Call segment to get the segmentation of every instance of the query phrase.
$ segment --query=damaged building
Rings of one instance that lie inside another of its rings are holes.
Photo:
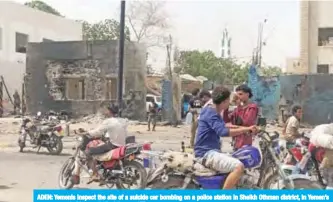
[[[110,104],[117,102],[118,66],[118,41],[96,41],[92,42],[84,41],[74,41],[72,42],[60,42],[32,43],[28,44],[25,82],[27,113],[35,113],[39,111],[45,112],[51,109],[56,111],[65,110],[75,115],[86,115],[96,113],[102,105]],[[124,71],[124,93],[125,107],[124,112],[127,117],[133,119],[141,119],[145,117],[145,102],[146,90],[144,82],[146,65],[146,49],[141,45],[136,43],[128,42],[125,46]]]

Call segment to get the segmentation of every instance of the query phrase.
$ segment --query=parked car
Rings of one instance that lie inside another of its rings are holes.
[[[159,110],[162,106],[162,103],[161,96],[157,96],[152,94],[147,94],[146,97],[146,108],[148,113],[149,109],[149,102],[151,102],[155,101],[155,102],[158,106]]]
[[[149,107],[149,103],[155,101],[155,102],[158,106],[157,120],[160,121],[161,121],[162,117],[161,117],[162,101],[161,96],[157,96],[152,94],[147,94],[146,97],[146,108],[147,116],[148,118]]]

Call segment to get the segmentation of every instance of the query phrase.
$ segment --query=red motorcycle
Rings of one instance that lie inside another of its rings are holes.
[[[311,176],[315,176],[318,181],[323,185],[326,186],[326,183],[323,177],[320,167],[320,165],[324,157],[325,152],[324,148],[320,147],[317,147],[311,143],[308,137],[303,136],[295,141],[295,144],[291,145],[291,144],[287,145],[287,156],[286,154],[284,163],[288,165],[298,166],[301,164],[303,164],[302,168],[297,170],[302,174],[308,174]],[[302,163],[300,162],[304,159],[302,158],[306,158]]]
[[[92,154],[93,159],[97,162],[96,168],[97,167],[100,185],[104,185],[109,188],[112,188],[115,184],[118,189],[131,189],[130,186],[136,185],[138,190],[146,187],[147,173],[145,167],[141,164],[142,160],[139,153],[143,150],[150,150],[150,143],[145,144],[129,143],[124,146],[114,147],[113,149],[101,154]],[[89,163],[87,152],[88,147],[89,148],[106,143],[101,139],[96,139],[92,138],[87,134],[80,134],[77,138],[77,145],[73,148],[75,151],[72,157],[67,160],[62,167],[59,174],[59,188],[70,189],[74,186],[73,178],[73,174],[80,170],[80,175],[83,169],[91,178],[92,172]]]
[[[290,165],[294,165],[302,160],[303,156],[305,155],[308,150],[308,147],[310,143],[309,138],[303,136],[295,141],[295,143],[286,143],[286,148],[282,148],[287,150],[287,156],[286,154],[284,163]]]

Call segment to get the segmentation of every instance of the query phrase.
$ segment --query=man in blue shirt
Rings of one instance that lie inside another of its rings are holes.
[[[233,137],[239,135],[249,132],[256,132],[256,126],[246,127],[231,128],[227,128],[220,114],[224,110],[228,109],[230,101],[230,91],[226,88],[222,86],[217,86],[212,93],[212,104],[207,106],[202,109],[198,122],[198,126],[196,140],[194,148],[195,156],[203,159],[203,164],[207,167],[215,170],[221,173],[230,173],[225,181],[223,189],[231,189],[235,187],[243,173],[244,169],[244,165],[237,159],[230,156],[226,154],[221,153],[221,146],[220,137],[225,137],[229,136]]]

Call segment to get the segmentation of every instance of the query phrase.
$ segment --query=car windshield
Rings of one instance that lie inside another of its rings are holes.
[[[149,96],[146,97],[146,102],[153,102],[154,100],[154,98]]]

